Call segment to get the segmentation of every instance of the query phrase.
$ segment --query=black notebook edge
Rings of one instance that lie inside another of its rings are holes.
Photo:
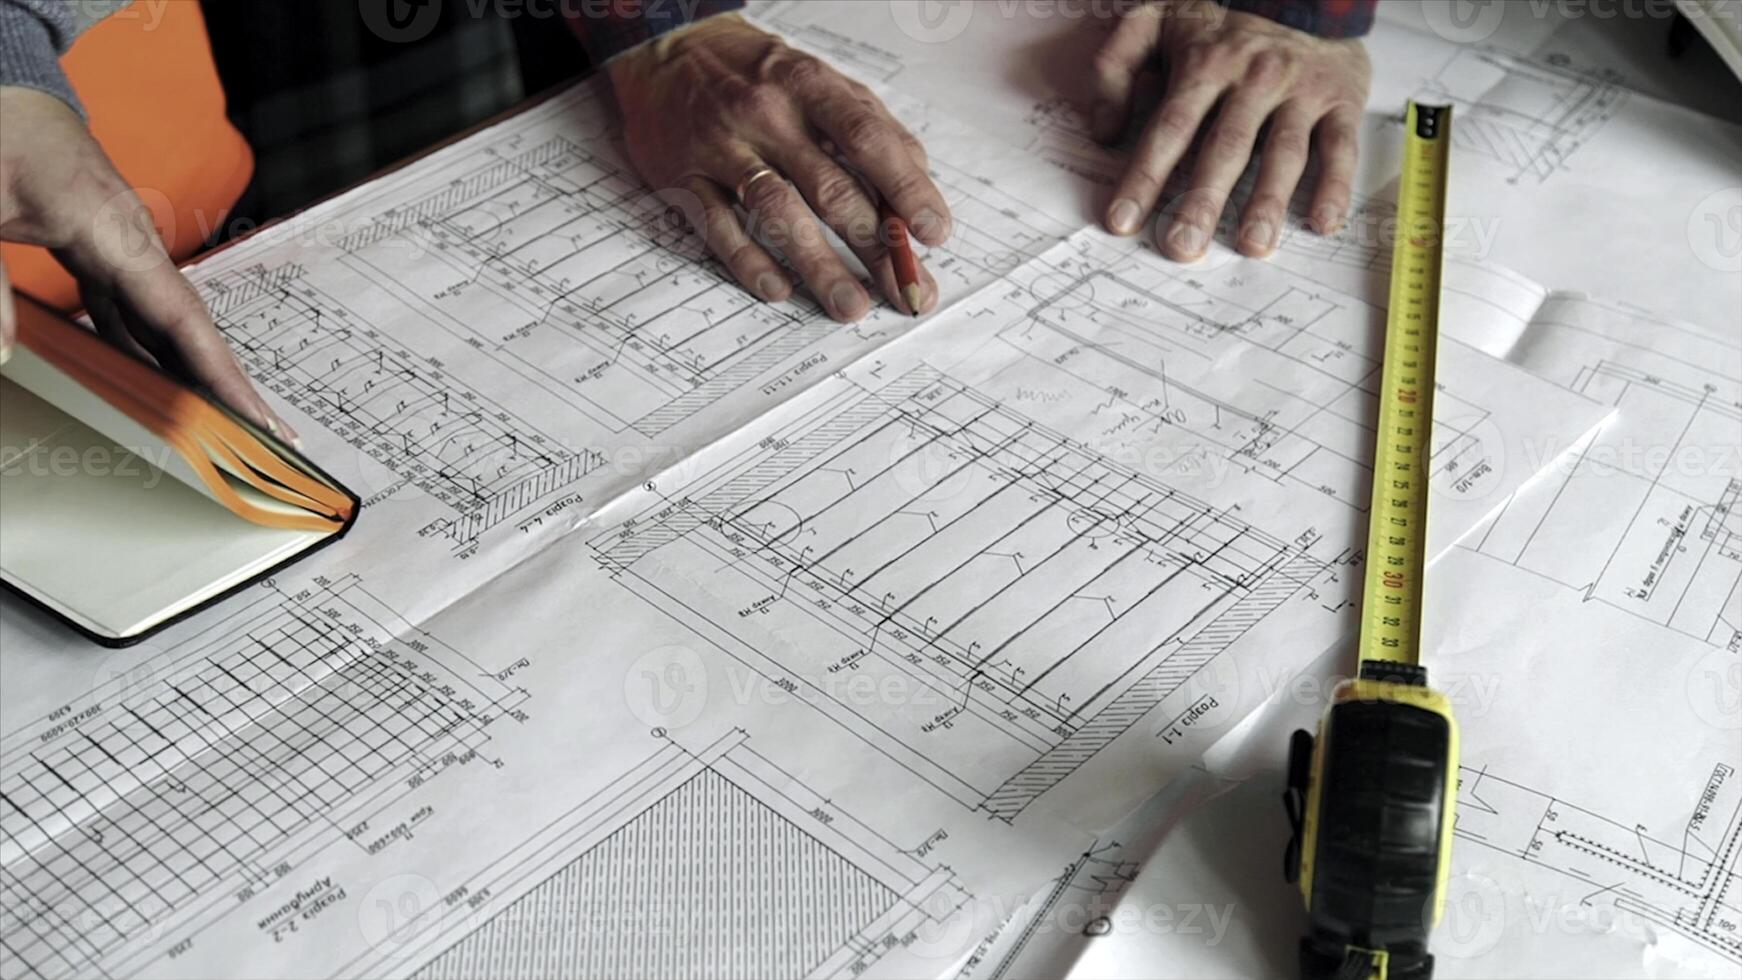
[[[147,365],[204,400],[238,424],[285,460],[303,469],[346,497],[352,503],[350,514],[336,531],[271,567],[140,632],[114,638],[95,632],[0,574],[0,586],[84,638],[105,648],[118,649],[133,646],[266,580],[322,550],[347,535],[361,514],[362,500],[358,495],[298,450],[244,418],[207,390],[193,387],[169,375],[156,365]],[[65,315],[23,294],[14,293],[16,298],[60,319],[68,319]]]

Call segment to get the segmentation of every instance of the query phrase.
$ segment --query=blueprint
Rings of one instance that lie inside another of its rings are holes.
[[[586,83],[196,264],[189,272],[247,365],[320,462],[367,498],[356,531],[330,550],[131,651],[96,651],[9,600],[1,608],[0,971],[12,976],[323,976],[626,975],[936,976],[949,972],[1065,864],[1102,877],[1106,831],[1353,627],[1370,475],[1366,460],[1384,308],[1370,257],[1297,255],[1286,265],[1217,254],[1189,268],[1081,225],[1089,186],[917,104],[899,103],[928,146],[959,231],[927,258],[946,299],[924,322],[888,310],[841,328],[803,300],[764,305],[740,295],[623,167],[600,88]],[[1444,551],[1592,433],[1612,406],[1448,338],[1434,440],[1435,548]],[[1506,271],[1459,260],[1449,275],[1472,336],[1518,334],[1542,297]]]
[[[1631,69],[1665,70],[1657,61],[1619,67],[1596,24],[1565,24],[1519,5],[1490,5],[1472,26],[1453,5],[1384,4],[1368,49],[1376,66],[1353,216],[1332,239],[1294,233],[1272,263],[1356,295],[1390,260],[1381,242],[1401,143],[1392,109],[1413,96],[1456,107],[1446,320],[1453,335],[1616,409],[1599,439],[1583,451],[1560,454],[1548,473],[1436,566],[1436,580],[1469,599],[1442,605],[1444,622],[1491,622],[1483,658],[1458,645],[1470,669],[1434,666],[1468,718],[1464,797],[1453,916],[1439,934],[1444,975],[1734,976],[1737,967],[1733,771],[1742,759],[1742,667],[1738,667],[1737,483],[1742,442],[1737,344],[1742,335],[1742,203],[1738,128],[1659,99]],[[1078,976],[1238,977],[1289,973],[1299,902],[1275,874],[1287,827],[1275,811],[1287,731],[1315,725],[1334,671],[1348,669],[1345,650],[1289,691],[1291,675],[1260,678],[1271,716],[1290,715],[1228,772],[1189,771],[1161,798],[1058,862],[1047,883],[1022,910],[1010,910],[959,967],[964,977],[1060,974],[1081,957]],[[824,12],[809,4],[775,2],[755,7],[769,23],[861,71],[963,112],[1061,171],[1106,184],[1125,158],[1090,139],[1084,111],[1089,73],[1044,67],[1087,64],[1103,36],[1087,6],[939,5],[923,20],[877,4]],[[1509,715],[1485,711],[1500,680],[1524,669],[1534,701],[1514,700]],[[1564,216],[1603,214],[1603,235],[1574,234]],[[1649,668],[1615,650],[1666,651],[1666,667]],[[1007,50],[1021,50],[1036,70],[1012,72]],[[1516,665],[1519,650],[1543,651],[1534,670]],[[1538,444],[1532,458],[1544,463],[1560,448]],[[1662,690],[1663,701],[1647,704],[1639,686]],[[986,105],[985,91],[1013,95]],[[1629,741],[1612,733],[1623,716]]]
[[[1502,974],[1727,978],[1742,965],[1742,795],[1736,770],[1742,766],[1742,632],[1742,537],[1734,503],[1742,458],[1742,341],[1586,296],[1549,294],[1524,331],[1503,337],[1469,337],[1619,410],[1591,443],[1566,455],[1431,567],[1430,670],[1459,712],[1462,745],[1455,846],[1446,917],[1435,933],[1436,975],[1476,978]],[[1120,877],[1092,879],[1094,904],[1083,904],[1084,883],[1056,886],[987,938],[963,976],[1017,976],[1002,965],[1046,963],[1046,971],[1083,976],[1237,977],[1285,972],[1292,960],[1298,897],[1275,882],[1288,827],[1275,817],[1287,733],[1316,723],[1327,693],[1355,655],[1346,649],[1270,688],[1271,701],[1195,768],[1103,837],[1099,858],[1126,870]],[[1159,909],[1170,915],[1171,929],[1144,928]],[[1198,929],[1180,927],[1187,914],[1200,916]]]

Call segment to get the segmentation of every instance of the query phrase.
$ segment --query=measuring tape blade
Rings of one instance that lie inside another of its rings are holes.
[[[1379,407],[1359,658],[1414,664],[1419,663],[1421,611],[1425,566],[1434,399],[1451,115],[1450,106],[1423,106],[1410,102],[1407,112],[1404,162],[1400,180]]]

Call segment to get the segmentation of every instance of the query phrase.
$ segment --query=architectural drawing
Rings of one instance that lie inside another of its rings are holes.
[[[438,359],[412,351],[381,332],[330,293],[311,283],[298,265],[270,269],[254,267],[206,280],[202,285],[215,319],[263,386],[396,476],[399,482],[376,492],[388,496],[402,485],[412,485],[453,512],[425,529],[449,539],[456,550],[474,546],[479,535],[588,473],[602,461],[597,450],[570,451],[538,424],[508,410],[499,402],[450,376]]]
[[[1684,936],[1732,962],[1742,966],[1742,781],[1733,762],[1716,762],[1701,785],[1688,788],[1692,816],[1680,827],[1647,828],[1582,808],[1572,802],[1505,779],[1484,769],[1461,769],[1456,831],[1461,846],[1485,846],[1586,883],[1591,889],[1583,904],[1605,903]]]
[[[1425,81],[1418,98],[1452,104],[1455,110],[1454,147],[1490,158],[1506,168],[1509,183],[1539,183],[1547,181],[1602,129],[1627,101],[1628,92],[1617,75],[1607,70],[1577,66],[1563,54],[1532,60],[1492,49],[1468,45],[1456,47]]]
[[[1550,578],[1592,600],[1731,651],[1742,650],[1742,540],[1737,505],[1742,473],[1735,434],[1742,428],[1742,348],[1729,338],[1575,296],[1555,296],[1545,303],[1517,354],[1521,362],[1589,397],[1620,409],[1617,420],[1570,466],[1545,476],[1546,485],[1514,499],[1473,545],[1484,554]],[[1537,351],[1554,351],[1552,364]]]
[[[0,947],[5,975],[47,977],[126,972],[139,965],[140,940],[173,916],[181,923],[218,920],[282,877],[298,857],[347,838],[345,829],[457,767],[493,764],[489,726],[515,712],[527,693],[483,674],[438,640],[399,621],[353,576],[286,595],[271,586],[150,666],[159,680],[141,692],[110,684],[7,739],[0,789],[0,863],[4,866],[5,932]]]
[[[1376,362],[1367,356],[1368,310],[1348,297],[1318,292],[1273,266],[1173,272],[1142,247],[1091,235],[1074,238],[1017,271],[1010,288],[972,303],[937,329],[932,351],[898,343],[793,402],[780,421],[713,448],[700,472],[623,497],[589,540],[598,565],[620,585],[960,804],[1010,822],[1125,736],[1148,733],[1182,755],[1239,712],[1223,684],[1268,657],[1297,655],[1261,637],[1292,630],[1297,651],[1319,651],[1339,637],[1351,613],[1369,481],[1361,458]],[[1512,449],[1470,434],[1479,425],[1505,430],[1508,394],[1450,367],[1434,455],[1447,526],[1474,521],[1497,501],[1494,480],[1525,478],[1502,462]],[[895,705],[847,697],[843,677],[923,695]],[[1233,358],[1243,363],[1237,384],[1214,369]],[[1546,387],[1516,374],[1514,391]],[[1567,422],[1591,413],[1569,401]]]
[[[657,731],[663,745],[555,833],[501,860],[487,887],[501,890],[518,878],[540,877],[538,884],[440,952],[413,975],[420,980],[483,976],[851,976],[860,974],[890,946],[901,946],[921,924],[944,920],[970,900],[947,868],[928,865],[792,780],[736,731],[693,754]]]
[[[1111,931],[1110,915],[1127,886],[1136,878],[1140,863],[1132,858],[1132,851],[1119,841],[1108,839],[1083,852],[1035,897],[991,935],[985,939],[955,975],[958,980],[992,980],[1043,975],[1063,975],[1068,969],[1071,951],[1055,940],[1056,934],[1073,932],[1090,939]],[[1063,961],[1048,962],[1046,956],[1065,952]]]
[[[333,436],[337,455],[360,454],[365,496],[387,498],[410,488],[428,499],[418,532],[469,558],[491,531],[526,532],[551,505],[566,507],[634,484],[853,357],[912,328],[912,318],[881,305],[857,325],[837,325],[801,290],[787,303],[765,304],[746,293],[712,260],[682,211],[644,189],[613,143],[616,125],[597,85],[583,85],[408,168],[392,190],[370,186],[299,217],[258,247],[221,252],[191,272],[217,320],[265,388],[318,423],[311,437]],[[924,125],[934,176],[952,197],[955,230],[949,243],[928,252],[927,264],[946,296],[972,293],[1062,237],[1069,229],[1023,201],[1024,174],[1045,175],[1042,165],[1006,161],[949,120]]]
[[[167,633],[144,685],[89,690],[46,666],[83,648],[6,607],[7,658],[68,689],[63,706],[0,740],[0,952],[7,975],[273,975],[289,955],[308,976],[617,972],[880,976],[956,965],[978,939],[968,908],[1024,897],[1069,862],[1064,888],[1116,888],[1131,867],[1088,841],[1268,696],[1257,676],[1285,677],[1350,631],[1360,573],[1380,310],[1328,260],[1324,276],[1220,254],[1188,268],[1167,264],[1148,246],[1053,221],[1048,208],[1076,214],[1084,186],[923,106],[908,111],[955,212],[955,238],[926,256],[949,305],[922,322],[885,308],[849,328],[826,323],[807,301],[762,305],[740,295],[614,154],[612,115],[589,82],[201,262],[190,273],[262,387],[322,459],[369,497],[358,532],[310,561],[307,588],[274,582]],[[1525,437],[1570,446],[1602,416],[1582,397],[1448,340],[1434,441],[1435,535],[1465,532],[1536,472]],[[647,735],[624,687],[654,642],[679,646],[721,684],[692,725]],[[1716,509],[1687,535],[1729,533]]]
[[[893,726],[846,701],[824,707],[961,802],[1009,820],[1134,723],[1263,618],[1337,573],[1331,565],[1215,506],[1109,462],[1080,444],[934,372],[921,369],[819,411],[782,436],[777,448],[751,450],[685,492],[683,506],[637,516],[628,533],[608,532],[594,539],[600,565],[654,606],[687,608],[737,656],[758,665],[772,680],[827,676],[832,670],[891,675],[934,690],[937,710]],[[677,569],[694,562],[720,563],[734,574],[705,597],[691,595]],[[716,610],[755,609],[747,631]],[[1003,744],[995,759],[978,748],[986,738]]]

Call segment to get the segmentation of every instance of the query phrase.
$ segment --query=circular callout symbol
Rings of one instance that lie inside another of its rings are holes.
[[[650,650],[635,659],[625,674],[623,688],[626,705],[635,717],[650,728],[676,730],[695,721],[702,713],[708,698],[709,679],[706,664],[694,650],[681,645],[669,645]]]
[[[391,43],[411,43],[421,40],[430,34],[440,17],[441,0],[358,0],[359,15],[368,29],[376,36]]]
[[[1493,950],[1504,935],[1507,913],[1505,894],[1494,880],[1481,873],[1453,874],[1448,880],[1444,914],[1432,934],[1432,947],[1436,955],[1462,959],[1474,959]],[[1425,915],[1432,917],[1431,905]]]
[[[922,43],[946,43],[960,36],[968,27],[973,17],[973,3],[969,0],[890,0],[887,7],[896,26],[905,35]]]
[[[1437,492],[1459,500],[1480,500],[1495,492],[1502,484],[1507,463],[1507,440],[1497,424],[1488,414],[1447,418],[1435,421],[1436,438],[1432,471],[1432,485]]]
[[[1505,15],[1505,3],[1501,0],[1427,0],[1422,5],[1422,12],[1429,29],[1443,39],[1456,43],[1479,43],[1491,37],[1500,27]]]
[[[1742,652],[1733,649],[1709,648],[1691,667],[1685,677],[1685,691],[1692,712],[1696,718],[1715,729],[1726,732],[1742,731]]]
[[[405,956],[417,948],[416,938],[440,918],[441,894],[434,883],[424,876],[408,873],[389,877],[375,884],[362,898],[357,907],[359,929],[365,942],[378,953],[388,957]]]
[[[1730,187],[1715,191],[1705,196],[1689,213],[1686,230],[1689,244],[1698,260],[1713,270],[1724,273],[1742,273],[1742,187]]]

